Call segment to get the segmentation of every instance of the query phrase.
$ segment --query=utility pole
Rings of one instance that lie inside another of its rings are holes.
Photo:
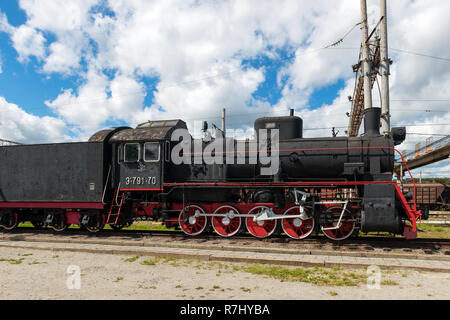
[[[368,34],[367,11],[367,7],[366,0],[360,0],[362,27],[362,43],[363,63],[362,72],[364,83],[364,109],[366,110],[372,108],[371,80],[370,75],[371,77],[371,63],[369,54],[368,39]]]
[[[387,15],[386,0],[380,0],[380,13],[382,17],[381,30],[380,56],[381,76],[381,120],[382,134],[387,136],[390,132],[390,118],[389,85],[389,69],[390,62],[388,56],[388,48],[387,25]]]
[[[224,139],[226,134],[225,123],[225,118],[226,110],[224,107],[222,110],[222,127],[223,137]]]

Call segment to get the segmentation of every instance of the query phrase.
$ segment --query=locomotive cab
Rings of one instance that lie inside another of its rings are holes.
[[[109,142],[114,145],[115,155],[113,155],[113,163],[116,163],[113,178],[116,184],[121,191],[157,191],[162,190],[164,181],[164,171],[166,164],[170,159],[170,140],[172,132],[178,128],[186,128],[186,124],[180,120],[168,120],[164,121],[150,121],[140,124],[134,129],[129,129],[123,130],[112,136]]]
[[[127,189],[131,191],[135,189],[143,190],[152,189],[160,190],[162,181],[161,170],[162,163],[161,158],[161,149],[162,145],[160,141],[128,141],[118,144],[117,149],[118,159],[117,159],[120,175],[119,182],[122,190]]]

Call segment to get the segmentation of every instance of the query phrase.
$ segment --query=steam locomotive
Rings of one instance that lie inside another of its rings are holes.
[[[230,237],[245,231],[260,239],[280,233],[295,239],[302,239],[319,232],[333,240],[342,240],[362,232],[377,231],[404,234],[408,239],[416,236],[416,221],[421,213],[409,205],[399,185],[392,180],[395,146],[405,140],[405,127],[392,128],[390,135],[379,135],[380,107],[365,110],[364,121],[364,134],[358,137],[303,138],[303,120],[291,112],[290,116],[258,118],[254,123],[255,137],[251,140],[237,140],[219,135],[195,140],[189,133],[185,122],[181,120],[149,121],[141,124],[135,128],[121,127],[99,131],[86,142],[6,146],[0,147],[0,223],[5,230],[13,230],[21,221],[29,221],[37,228],[48,226],[59,232],[65,230],[71,225],[77,225],[91,232],[98,232],[107,224],[117,231],[138,220],[162,221],[168,228],[179,228],[188,235],[193,236],[212,231],[223,237]],[[212,161],[205,156],[205,151],[209,151]]]

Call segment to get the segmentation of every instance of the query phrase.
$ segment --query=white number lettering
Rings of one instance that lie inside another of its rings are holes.
[[[126,177],[125,180],[126,185],[134,184],[139,185],[150,184],[154,185],[158,182],[157,181],[156,177],[148,176],[150,177]]]

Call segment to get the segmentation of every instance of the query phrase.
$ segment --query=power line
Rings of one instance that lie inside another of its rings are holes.
[[[450,100],[450,99],[411,99],[407,98],[409,99],[389,99],[392,101],[398,101],[409,102],[413,101],[414,102],[418,101],[429,102],[449,102]],[[378,100],[373,100],[376,101],[380,101]]]
[[[426,124],[410,124],[412,125],[398,124],[392,126],[405,126],[410,127],[427,126],[450,126],[450,123],[445,123],[439,124],[439,123],[437,124],[430,123]]]
[[[343,41],[351,32],[356,27],[361,24],[363,23],[361,22],[356,23],[349,31],[348,29],[348,31],[344,36],[337,41],[327,46],[325,46],[326,49],[332,47],[334,47],[338,45],[343,42]]]
[[[392,50],[404,53],[420,56],[434,59],[443,61],[450,62],[450,59],[446,58],[439,57],[425,54],[421,53],[414,52],[406,50],[393,48],[391,46],[390,50]]]
[[[271,59],[274,62],[282,62],[294,58],[317,52],[323,50],[331,50],[335,49],[346,50],[351,50],[360,49],[355,47],[343,48],[337,48],[333,47],[343,42],[343,41],[353,29],[362,22],[359,22],[354,25],[344,36],[337,41],[329,45],[315,49],[308,50],[302,53],[297,53],[297,50],[301,48],[301,46],[293,49],[294,53],[283,58]],[[201,78],[190,80],[178,82],[159,87],[158,90],[186,85],[207,80],[210,80],[219,77],[227,76],[236,73],[247,71],[244,65],[243,68],[241,68]],[[108,98],[97,98],[92,100],[73,103],[61,105],[59,107],[63,106],[67,106],[107,100],[111,98],[116,98],[133,95],[144,94],[141,90],[137,92],[132,92],[123,94]]]
[[[412,135],[417,135],[432,136],[446,136],[449,134],[438,134],[422,133],[407,133],[405,134]]]

